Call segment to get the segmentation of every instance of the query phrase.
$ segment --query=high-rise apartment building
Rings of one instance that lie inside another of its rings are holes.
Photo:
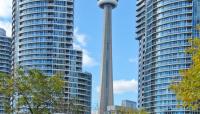
[[[12,32],[13,40],[13,58],[12,67],[13,71],[16,67],[22,67],[26,72],[30,69],[38,69],[42,71],[46,75],[51,76],[56,73],[60,72],[64,73],[65,80],[68,84],[65,89],[65,96],[66,100],[76,99],[75,105],[81,106],[84,114],[91,114],[91,84],[92,78],[91,74],[82,72],[82,51],[74,50],[73,47],[73,40],[74,18],[74,0],[13,0],[13,24],[13,34]]]
[[[6,31],[4,29],[0,28],[0,72],[6,73],[10,74],[8,73],[11,73],[11,38],[6,36]]]
[[[11,72],[11,38],[6,36],[6,31],[4,29],[0,28],[0,72],[3,73],[10,74]],[[3,101],[3,97],[1,93],[0,95],[0,114],[4,113]]]
[[[200,21],[200,13],[199,15],[200,7],[200,0],[137,0],[137,22],[136,29],[137,36],[136,38],[139,42],[139,90],[138,99],[139,107],[143,107],[152,114],[163,114],[167,113],[172,114],[191,114],[191,111],[183,108],[177,108],[178,103],[176,99],[176,95],[168,89],[173,80],[177,80],[181,79],[179,72],[180,69],[189,69],[191,62],[191,56],[184,53],[186,47],[190,46],[186,39],[199,35],[195,29],[195,27]]]

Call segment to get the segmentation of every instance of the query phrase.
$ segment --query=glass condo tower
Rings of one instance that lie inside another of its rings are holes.
[[[4,29],[0,28],[0,72],[7,73],[7,74],[11,73],[11,38],[6,36],[6,31]]]
[[[177,108],[178,102],[175,95],[169,90],[169,86],[173,80],[180,80],[179,69],[189,69],[191,62],[191,56],[184,53],[186,47],[190,46],[186,39],[199,36],[198,32],[195,30],[195,26],[200,23],[200,0],[137,0],[136,4],[137,6],[136,34],[137,34],[136,38],[139,42],[139,76],[138,99],[139,107],[143,107],[152,114],[190,114],[195,113],[183,108]]]
[[[13,0],[13,10],[12,14],[13,22],[12,35],[13,39],[12,44],[13,55],[12,62],[12,70],[14,71],[16,67],[22,67],[26,72],[30,69],[38,69],[42,71],[46,75],[51,76],[56,73],[60,72],[64,72],[65,76],[64,75],[65,80],[68,84],[65,89],[65,96],[66,100],[70,100],[76,99],[75,105],[82,107],[82,114],[91,114],[91,85],[92,77],[90,73],[82,73],[82,51],[76,50],[73,47],[74,11],[74,0]]]
[[[10,74],[11,72],[11,38],[6,36],[6,31],[4,29],[0,28],[0,72],[3,73]],[[3,102],[4,97],[1,93],[0,95],[0,114],[3,114],[4,113],[4,109]]]

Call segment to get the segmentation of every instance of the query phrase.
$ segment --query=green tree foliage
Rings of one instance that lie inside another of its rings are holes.
[[[149,114],[143,109],[134,109],[125,107],[121,107],[117,112],[120,114]]]
[[[67,114],[84,114],[82,113],[86,110],[84,106],[76,105],[77,103],[78,105],[79,99],[77,98],[68,99],[66,102],[66,99],[60,98],[59,103],[58,101],[55,105],[54,104],[55,108],[54,112],[58,113]]]
[[[53,106],[59,102],[63,91],[64,89],[64,84],[65,84],[61,74],[58,74],[54,76],[48,77],[50,76],[46,76],[39,71],[37,70],[31,70],[26,75],[22,69],[18,69],[15,76],[1,73],[0,76],[0,92],[4,97],[4,101],[3,101],[6,114],[10,114],[14,112],[19,112],[22,107],[26,107],[28,110],[30,114],[47,114],[51,112],[54,108]]]
[[[177,95],[177,100],[181,100],[183,102],[183,106],[186,107],[193,108],[191,109],[196,109],[200,107],[200,39],[198,38],[193,38],[195,39],[190,39],[189,42],[191,45],[191,47],[187,48],[186,53],[192,55],[192,64],[190,68],[189,69],[181,70],[180,73],[181,77],[182,75],[182,79],[180,82],[176,81],[170,86],[170,88],[174,93],[175,91],[176,97]]]

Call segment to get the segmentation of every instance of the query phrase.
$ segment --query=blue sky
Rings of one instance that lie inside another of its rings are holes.
[[[138,43],[135,39],[135,6],[136,0],[120,0],[117,8],[113,10],[113,70],[115,98],[115,104],[120,104],[122,99],[127,99],[137,101],[137,77],[138,67],[137,63],[138,51]],[[92,101],[92,105],[93,109],[91,110],[96,110],[98,105],[99,99],[99,94],[98,89],[100,81],[100,75],[99,77],[100,72],[101,56],[102,38],[103,22],[103,10],[97,6],[97,0],[75,0],[75,40],[74,47],[78,49],[82,49],[84,53],[84,71],[91,72],[93,76]],[[7,29],[7,35],[11,35],[11,22],[10,24],[11,16],[11,0],[0,0],[0,27]]]

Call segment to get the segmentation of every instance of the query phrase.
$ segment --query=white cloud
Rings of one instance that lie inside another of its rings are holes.
[[[98,65],[98,64],[94,58],[92,58],[87,50],[83,50],[83,66],[89,67],[93,67]]]
[[[12,31],[12,27],[11,22],[6,22],[0,21],[0,28],[2,28],[6,30],[7,36],[9,36],[10,38]]]
[[[114,93],[118,94],[123,93],[129,92],[133,92],[137,91],[137,87],[138,85],[137,80],[133,80],[135,79],[131,80],[120,80],[114,81],[113,85],[114,87]]]
[[[82,50],[83,52],[83,66],[86,67],[93,67],[98,65],[98,64],[95,59],[91,56],[90,55],[89,51],[85,48],[86,44],[87,44],[86,39],[86,35],[81,33],[80,34],[77,27],[74,32],[74,45],[73,43],[74,48],[78,50]]]
[[[3,18],[10,17],[11,17],[12,12],[11,14],[12,10],[12,0],[0,0],[0,9],[1,7],[0,12],[0,17],[5,17]]]
[[[130,92],[136,92],[137,90],[138,84],[137,80],[133,79],[131,80],[116,80],[113,82],[114,94],[120,94]],[[97,87],[97,92],[100,92],[100,87]]]
[[[86,35],[84,34],[79,33],[79,29],[77,28],[75,28],[74,33],[74,37],[75,41],[76,41],[82,46],[86,46],[87,42],[86,44]]]
[[[83,66],[88,67],[93,67],[97,65],[98,65],[98,64],[95,59],[91,57],[89,52],[83,47],[82,46],[75,43],[73,44],[74,48],[75,49],[84,51],[83,52]]]
[[[129,61],[131,63],[138,63],[138,58],[130,58]]]
[[[73,45],[74,49],[79,50],[83,50],[83,49],[79,44],[75,43],[73,43]]]
[[[8,36],[11,36],[11,32],[12,28],[11,22],[8,21],[11,19],[12,13],[12,0],[0,0],[0,27],[5,29],[7,33]]]

